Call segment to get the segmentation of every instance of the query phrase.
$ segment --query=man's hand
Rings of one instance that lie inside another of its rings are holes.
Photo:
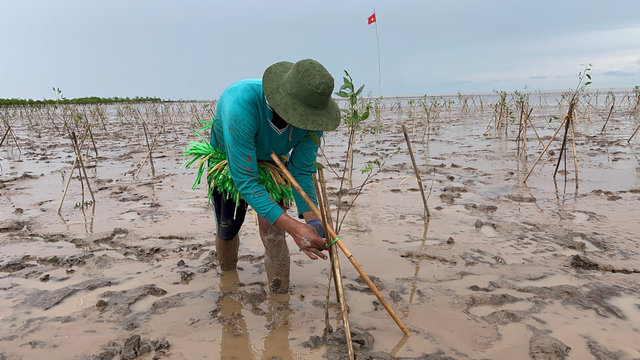
[[[326,249],[326,240],[320,236],[314,227],[310,225],[298,222],[295,231],[289,232],[300,249],[311,259],[316,260],[320,257],[324,260],[327,260],[327,256],[321,252]]]
[[[292,236],[295,242],[301,250],[310,258],[314,260],[321,258],[326,261],[328,257],[321,252],[326,249],[326,240],[322,237],[321,237],[313,226],[303,223],[293,219],[286,214],[282,214],[276,221],[276,224]]]
[[[317,232],[320,237],[325,238],[326,238],[325,230],[322,224],[319,220],[315,219],[308,221],[307,224],[313,227]]]

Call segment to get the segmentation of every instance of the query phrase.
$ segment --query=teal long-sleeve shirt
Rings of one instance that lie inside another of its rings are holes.
[[[289,126],[281,135],[272,127],[273,113],[267,104],[260,79],[249,79],[234,83],[225,90],[218,101],[215,121],[211,131],[211,138],[210,142],[212,146],[226,152],[231,176],[241,196],[257,213],[273,225],[280,215],[284,212],[268,193],[263,185],[258,183],[257,160],[272,161],[270,156],[272,152],[279,156],[290,154],[288,169],[307,195],[317,204],[315,188],[312,177],[316,170],[312,163],[316,161],[316,155],[318,147],[309,135],[310,131]],[[298,192],[294,189],[293,193],[299,216],[310,209]],[[315,132],[320,138],[323,132]]]

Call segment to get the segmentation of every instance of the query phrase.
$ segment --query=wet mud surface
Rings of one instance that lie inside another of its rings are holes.
[[[543,149],[534,134],[528,132],[528,158],[517,154],[517,125],[484,134],[493,114],[476,110],[466,115],[455,109],[432,119],[428,127],[418,119],[414,132],[412,116],[388,105],[382,112],[383,133],[361,135],[357,141],[354,186],[365,179],[358,164],[379,159],[385,162],[382,170],[350,207],[355,191],[343,190],[341,200],[350,210],[341,228],[341,238],[413,335],[406,339],[347,259],[341,255],[342,274],[355,346],[361,359],[640,359],[640,249],[637,244],[640,213],[640,139],[626,141],[638,124],[624,109],[614,111],[605,134],[599,135],[603,120],[594,115],[577,119],[576,136],[579,170],[578,190],[571,155],[554,183],[552,176],[560,146],[557,140],[549,148],[555,155],[544,155],[525,186],[522,181]],[[77,172],[69,173],[75,154],[68,137],[45,124],[40,138],[25,120],[12,122],[19,150],[12,138],[0,150],[0,359],[58,358],[63,359],[347,359],[339,309],[333,289],[328,312],[334,333],[323,337],[329,262],[310,260],[297,250],[288,236],[291,253],[291,282],[288,294],[270,294],[264,263],[264,249],[252,216],[248,215],[240,235],[238,271],[220,272],[214,244],[215,220],[203,186],[191,190],[196,171],[181,169],[183,150],[199,125],[186,119],[167,122],[153,153],[155,176],[147,162],[137,180],[134,175],[148,151],[140,125],[120,121],[113,113],[94,133],[98,155],[87,141],[83,149],[95,203],[81,209],[81,187]],[[432,215],[424,221],[422,202],[400,125],[406,121]],[[324,165],[345,163],[346,133],[326,133]],[[559,122],[548,123],[549,116],[563,115],[558,106],[546,106],[538,117],[531,117],[546,145]],[[326,169],[331,207],[337,206],[340,177]],[[68,176],[73,176],[60,216],[56,211]],[[146,125],[157,133],[164,120],[154,119]]]

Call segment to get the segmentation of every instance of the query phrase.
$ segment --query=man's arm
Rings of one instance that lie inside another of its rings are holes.
[[[289,162],[289,171],[299,184],[302,189],[317,207],[317,201],[315,188],[312,176],[317,170],[313,163],[317,161],[317,157],[318,147],[311,136],[305,136],[293,149]],[[294,189],[293,193],[299,217],[302,218],[303,214],[311,210],[299,193]],[[323,132],[313,132],[321,139]]]
[[[252,108],[251,101],[243,99],[240,95],[236,95],[240,97],[229,100],[225,104],[225,110],[222,116],[224,137],[227,157],[230,173],[240,194],[252,207],[259,214],[273,225],[280,215],[284,212],[270,196],[263,185],[259,184],[258,177],[255,138],[258,131],[258,114]]]

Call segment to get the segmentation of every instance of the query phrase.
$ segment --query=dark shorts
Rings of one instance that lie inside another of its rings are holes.
[[[211,199],[216,219],[217,231],[218,238],[227,241],[232,240],[238,233],[244,221],[247,210],[247,203],[241,199],[237,207],[234,199],[225,199],[223,195],[214,189]]]
[[[216,190],[214,190],[211,199],[213,205],[213,209],[216,217],[217,235],[220,239],[227,241],[232,240],[239,232],[244,221],[248,206],[245,200],[240,200],[237,206],[234,199],[229,199],[225,200],[224,196]],[[288,209],[292,204],[281,202],[278,204],[284,209]],[[288,169],[288,160],[284,164]]]

